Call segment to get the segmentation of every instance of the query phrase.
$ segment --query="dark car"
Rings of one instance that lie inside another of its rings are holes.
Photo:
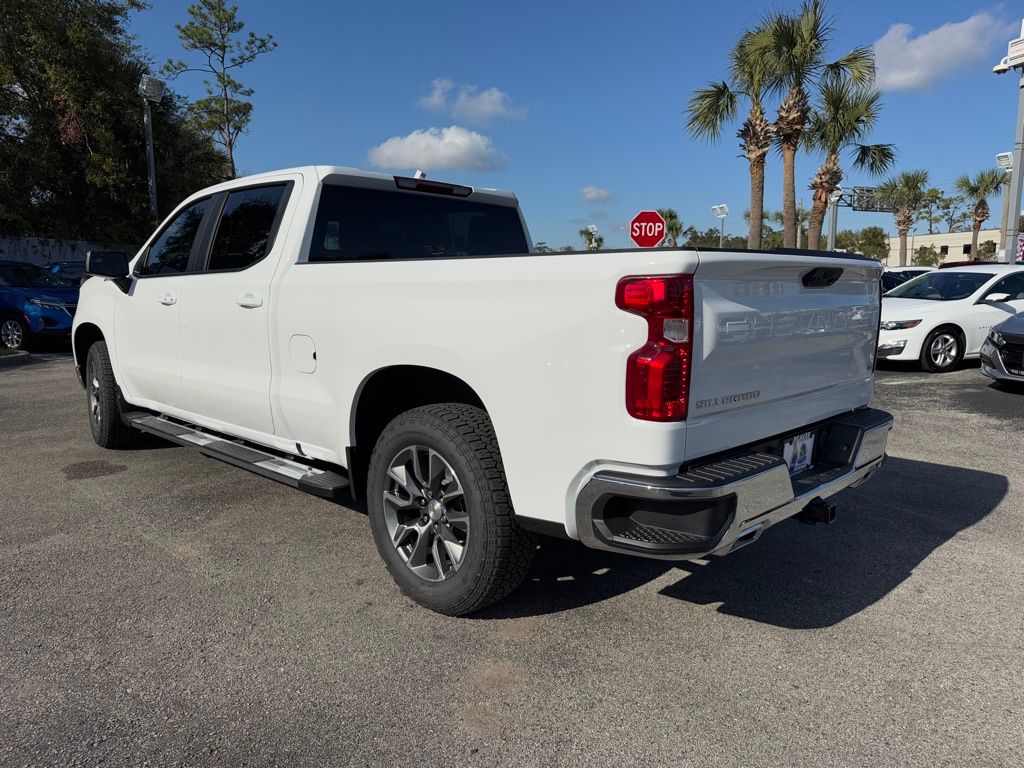
[[[1024,384],[1024,313],[1019,313],[996,325],[991,329],[980,350],[981,372],[985,375],[998,381]]]
[[[66,339],[70,337],[73,316],[77,307],[79,292],[77,282],[72,284],[42,267],[18,262],[0,261],[0,344],[9,349],[21,349],[42,338]]]
[[[84,262],[74,261],[63,261],[48,264],[44,268],[71,284],[80,284],[85,275]]]

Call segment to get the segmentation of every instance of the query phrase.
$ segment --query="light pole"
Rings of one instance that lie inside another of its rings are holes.
[[[836,247],[836,240],[838,209],[838,204],[842,197],[843,191],[840,187],[836,187],[830,195],[829,200],[830,213],[829,228],[827,247],[828,251],[834,251]]]
[[[148,179],[150,206],[154,219],[158,219],[154,149],[152,126],[152,119],[150,103],[159,103],[164,93],[165,83],[159,79],[143,74],[138,87],[138,94],[143,97],[144,113],[144,120],[147,144]]]
[[[588,250],[597,250],[596,246],[597,226],[592,224],[591,224],[586,227],[586,231],[590,233],[590,237],[588,243]]]
[[[1018,79],[1018,109],[1014,134],[1015,138],[1011,168],[1017,169],[1017,173],[1011,173],[1010,184],[1007,193],[1010,214],[1006,223],[1004,240],[1005,244],[1004,255],[1006,262],[1013,263],[1017,257],[1022,184],[1021,180],[1024,173],[1019,172],[1024,165],[1024,21],[1022,21],[1020,37],[1009,42],[1008,55],[992,69],[997,74],[1004,74],[1011,70],[1021,73]]]
[[[1003,186],[1003,206],[1001,223],[1000,228],[1000,238],[999,247],[1000,251],[1005,251],[1006,247],[1007,224],[1009,211],[1010,194],[1009,193],[1009,183]],[[1013,169],[1013,154],[1010,152],[1004,152],[996,155],[996,160],[999,167],[1006,171],[1008,175],[1012,175]]]
[[[720,219],[720,227],[719,248],[723,248],[724,246],[725,224],[726,218],[729,212],[729,208],[727,204],[719,204],[711,207],[712,213]]]

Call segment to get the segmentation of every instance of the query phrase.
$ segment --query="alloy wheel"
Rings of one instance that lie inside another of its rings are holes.
[[[16,350],[21,348],[24,340],[24,336],[22,326],[17,320],[7,319],[0,326],[0,340],[7,348]]]
[[[90,358],[87,365],[87,371],[86,375],[90,417],[94,427],[99,427],[102,421],[102,417],[100,407],[99,394],[100,384],[97,376],[95,359]]]
[[[954,335],[947,333],[942,333],[935,337],[929,349],[929,355],[932,362],[936,367],[945,368],[949,366],[956,360],[958,349],[958,341]]]
[[[413,445],[400,450],[389,463],[383,496],[384,520],[392,544],[409,569],[424,580],[436,582],[450,578],[464,562],[470,533],[470,522],[462,486],[453,468],[443,456],[432,448],[420,445]]]

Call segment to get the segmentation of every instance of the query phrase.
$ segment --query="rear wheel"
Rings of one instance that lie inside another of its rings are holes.
[[[28,340],[28,332],[23,322],[17,318],[9,317],[0,321],[0,343],[6,348],[12,350],[21,350],[25,348]]]
[[[929,334],[922,348],[920,361],[923,368],[927,371],[934,373],[941,373],[954,370],[962,360],[964,353],[964,342],[962,334],[954,328],[945,327],[936,329]]]
[[[483,608],[512,592],[527,574],[535,553],[535,539],[516,524],[493,428],[484,410],[461,404],[440,404],[421,407],[400,415],[387,426],[376,445],[370,463],[368,483],[369,518],[376,545],[394,580],[405,594],[426,607],[450,615],[464,615]]]
[[[87,356],[85,374],[86,394],[91,431],[95,442],[102,447],[112,449],[126,448],[135,444],[139,435],[138,431],[126,425],[120,418],[125,406],[117,391],[107,348],[105,342],[97,342],[90,347]]]

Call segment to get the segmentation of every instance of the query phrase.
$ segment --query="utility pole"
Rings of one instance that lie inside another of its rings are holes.
[[[836,240],[839,202],[842,198],[843,190],[837,186],[830,195],[829,198],[829,230],[827,244],[827,249],[833,252],[836,248]]]
[[[1023,175],[1020,170],[1024,165],[1024,73],[1019,79],[1018,87],[1019,95],[1012,169],[1009,188],[1006,194],[1009,201],[1010,208],[1005,229],[1006,233],[1004,237],[1005,245],[1004,249],[1005,259],[1008,263],[1013,263],[1017,259],[1022,186],[1021,181]],[[1024,33],[1024,24],[1021,31]]]
[[[1021,205],[1022,179],[1024,175],[1021,171],[1024,166],[1024,21],[1022,21],[1020,37],[1009,42],[1007,55],[992,70],[997,74],[1004,74],[1011,71],[1018,75],[1018,108],[1014,134],[1015,136],[1010,184],[1007,193],[1010,208],[1005,230],[1003,258],[1006,262],[1013,263],[1016,259],[1018,248],[1019,224]]]

